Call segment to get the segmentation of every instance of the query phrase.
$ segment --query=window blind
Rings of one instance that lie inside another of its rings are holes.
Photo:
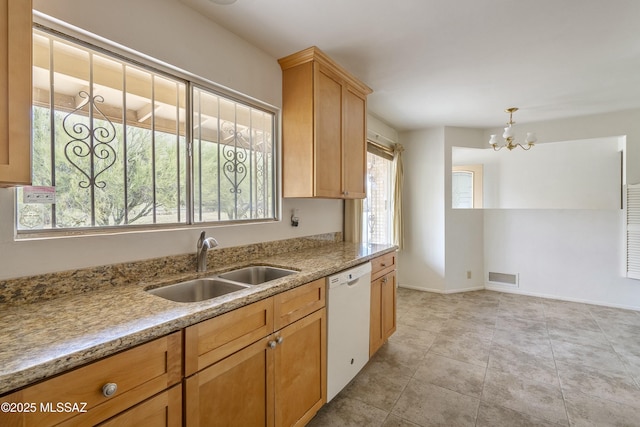
[[[640,184],[627,185],[627,207],[626,212],[627,216],[626,220],[627,224],[627,277],[640,280]]]

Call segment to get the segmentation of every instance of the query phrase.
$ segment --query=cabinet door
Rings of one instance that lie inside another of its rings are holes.
[[[0,40],[0,105],[0,186],[5,186],[19,184],[31,184],[31,99],[32,85],[31,81],[32,23],[32,8],[30,0],[0,0],[0,33],[4,35]]]
[[[283,70],[282,131],[282,175],[283,197],[312,197],[314,192],[314,130],[313,125],[314,99],[313,82],[314,68],[312,62]]]
[[[315,69],[315,138],[314,152],[315,156],[315,196],[319,197],[336,198],[342,197],[341,181],[342,159],[342,82],[329,71],[317,63]]]
[[[121,414],[112,418],[98,426],[102,427],[133,426],[166,427],[180,427],[182,424],[182,386],[178,385],[166,391],[165,391]]]
[[[382,345],[396,330],[396,274],[394,270],[372,281],[371,286],[370,348],[370,358]]]
[[[382,333],[383,341],[385,341],[396,331],[396,272],[393,271],[382,278],[381,289],[382,313]]]
[[[344,93],[344,128],[343,151],[343,193],[345,198],[353,199],[366,197],[365,183],[366,159],[366,98],[353,91],[349,86],[345,86]]]
[[[275,350],[275,425],[284,427],[293,426],[304,426],[316,413],[326,401],[326,310],[323,308],[275,333],[276,340],[278,344]]]
[[[192,427],[217,426],[273,426],[273,368],[274,350],[268,346],[272,336],[262,339],[196,374],[185,380],[185,425]]]
[[[370,324],[370,349],[369,354],[371,358],[384,342],[382,331],[382,281],[383,277],[381,277],[371,282],[371,301]]]

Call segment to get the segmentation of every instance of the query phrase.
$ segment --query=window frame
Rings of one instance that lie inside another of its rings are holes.
[[[386,166],[388,170],[387,182],[385,186],[385,192],[387,197],[385,209],[387,211],[386,216],[386,221],[383,223],[385,230],[384,234],[388,237],[388,242],[372,242],[370,238],[371,230],[369,226],[369,215],[373,210],[371,205],[367,206],[371,199],[372,192],[370,186],[369,172],[367,167],[367,184],[366,182],[367,196],[363,201],[361,235],[362,243],[367,244],[379,243],[388,244],[393,244],[393,215],[395,167],[393,152],[391,148],[376,142],[368,140],[366,158],[370,155],[377,157],[381,160],[389,163]],[[376,225],[380,226],[380,222]]]
[[[483,206],[483,167],[482,163],[477,165],[466,165],[452,166],[452,201],[451,205],[452,209],[481,209]],[[453,176],[457,173],[467,173],[471,175],[472,182],[471,187],[472,196],[471,197],[471,207],[464,207],[454,206],[454,198],[455,188],[453,182]]]
[[[80,227],[74,228],[30,230],[18,229],[18,208],[17,191],[14,190],[14,231],[16,240],[80,235],[113,234],[130,232],[227,226],[231,225],[278,222],[282,220],[281,171],[281,113],[280,108],[233,90],[184,70],[119,44],[50,17],[34,10],[33,17],[32,31],[36,29],[95,51],[106,56],[184,83],[186,96],[185,133],[187,160],[185,166],[186,186],[186,222],[180,222],[149,224],[135,224],[111,226]],[[202,89],[247,107],[273,115],[272,132],[273,149],[272,170],[269,175],[272,182],[273,201],[270,205],[273,214],[268,218],[250,219],[242,219],[196,222],[194,195],[194,146],[192,118],[194,113],[193,100],[194,89]]]

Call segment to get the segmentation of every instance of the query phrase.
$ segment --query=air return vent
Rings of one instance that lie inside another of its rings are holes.
[[[518,275],[516,274],[495,272],[488,272],[488,279],[489,283],[499,285],[504,285],[509,286],[518,287]]]

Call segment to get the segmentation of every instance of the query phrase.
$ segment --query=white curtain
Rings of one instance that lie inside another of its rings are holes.
[[[403,166],[402,155],[404,150],[403,146],[399,144],[394,144],[393,148],[388,148],[382,151],[379,143],[369,147],[369,150],[390,160],[393,159],[393,170],[394,172],[392,194],[393,205],[392,226],[392,243],[397,245],[400,250],[404,244],[404,231],[402,217]],[[363,200],[359,199],[354,200],[345,200],[344,205],[344,240],[347,242],[363,242]]]
[[[394,165],[395,175],[394,179],[393,202],[393,242],[400,249],[402,249],[404,244],[404,230],[402,218],[402,203],[403,181],[403,165],[402,154],[404,150],[403,146],[400,144],[395,144],[394,149]]]

